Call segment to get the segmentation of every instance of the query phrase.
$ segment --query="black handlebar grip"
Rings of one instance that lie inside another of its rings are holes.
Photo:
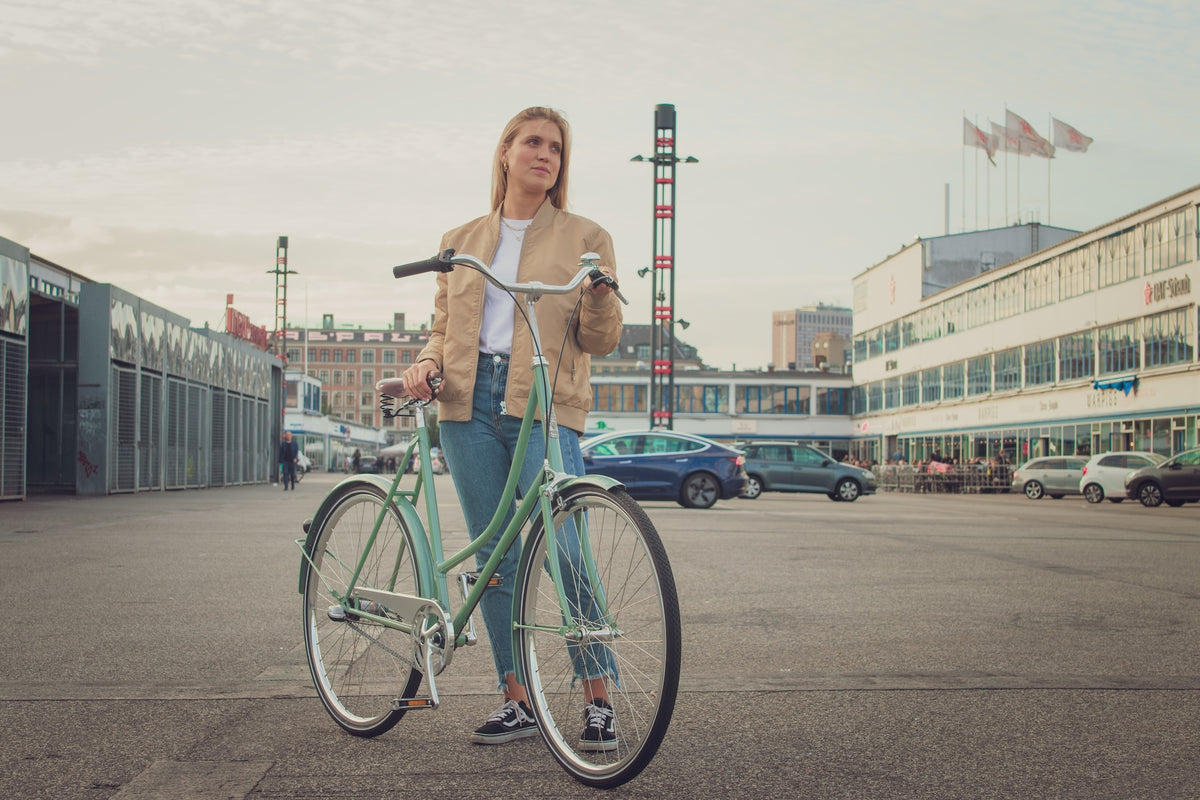
[[[451,261],[455,251],[451,249],[447,249],[432,258],[417,262],[395,266],[392,271],[396,279],[408,277],[427,272],[450,272],[454,267]]]
[[[588,276],[591,280],[593,285],[602,285],[606,284],[612,287],[614,291],[619,289],[618,283],[615,279],[603,272],[597,267],[590,272]]]

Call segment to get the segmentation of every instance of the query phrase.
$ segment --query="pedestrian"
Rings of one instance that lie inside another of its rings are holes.
[[[355,449],[351,458],[351,471],[355,474],[359,473],[361,462],[361,453],[359,449]]]
[[[293,491],[295,489],[296,479],[296,472],[299,453],[298,444],[292,440],[292,434],[288,431],[284,431],[280,445],[278,458],[281,470],[281,479],[284,491],[288,490],[290,484]]]
[[[469,268],[438,274],[434,317],[427,345],[402,376],[408,394],[430,400],[429,374],[438,369],[444,376],[438,397],[440,438],[471,537],[484,532],[499,505],[532,384],[532,338],[512,298]],[[446,233],[439,247],[482,258],[500,279],[564,284],[576,275],[582,253],[596,252],[603,272],[615,277],[615,259],[610,235],[596,223],[566,211],[571,142],[569,125],[559,111],[535,106],[519,113],[505,126],[493,157],[491,212]],[[579,442],[591,404],[590,355],[605,355],[616,349],[622,330],[622,311],[609,285],[587,281],[582,298],[550,294],[541,301],[539,319],[549,376],[559,376],[552,392],[565,470],[585,474]],[[505,704],[470,736],[477,744],[498,744],[538,733],[524,686],[516,681],[512,645],[512,599],[519,548],[513,548],[499,565],[500,585],[484,592],[481,607]],[[605,683],[617,677],[609,656],[576,663],[587,702],[580,748],[596,751],[616,749],[614,718]],[[543,466],[545,445],[541,426],[535,424],[519,479],[522,489],[529,487]],[[475,553],[481,568],[495,549],[491,542]],[[515,511],[515,504],[507,510],[506,524]]]

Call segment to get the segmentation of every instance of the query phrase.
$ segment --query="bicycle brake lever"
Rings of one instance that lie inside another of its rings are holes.
[[[591,281],[591,285],[594,286],[598,284],[603,285],[609,285],[622,303],[628,305],[628,300],[621,294],[617,281],[611,276],[601,271],[598,267],[594,267],[588,276]]]

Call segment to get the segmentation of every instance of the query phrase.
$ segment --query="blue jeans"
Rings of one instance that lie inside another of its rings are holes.
[[[440,436],[471,539],[476,538],[486,530],[502,498],[504,486],[515,452],[522,419],[507,414],[504,402],[509,364],[507,356],[480,354],[475,378],[472,418],[469,422],[440,422]],[[503,558],[496,572],[501,585],[488,588],[482,595],[480,606],[498,675],[498,686],[503,692],[507,675],[516,673],[512,642],[512,614],[515,578],[519,560],[519,548],[514,545]],[[577,678],[615,677],[611,652],[597,644],[582,649],[596,652],[573,652]],[[519,488],[523,494],[538,477],[545,459],[543,428],[535,422],[519,476]],[[580,476],[585,471],[577,432],[560,426],[558,439],[566,472]],[[578,535],[561,535],[562,558],[581,563]],[[572,597],[568,586],[568,597],[583,618],[595,619],[594,604],[590,597]],[[481,569],[495,550],[495,539],[476,553],[476,563]],[[504,525],[511,521],[517,508],[514,502],[505,513]]]

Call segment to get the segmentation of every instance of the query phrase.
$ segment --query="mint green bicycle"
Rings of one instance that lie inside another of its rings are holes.
[[[506,552],[519,547],[512,615],[517,677],[526,686],[540,732],[556,760],[578,781],[601,788],[618,786],[637,776],[655,755],[668,728],[676,697],[682,653],[677,593],[665,550],[652,522],[618,482],[602,476],[565,474],[558,446],[548,447],[540,477],[520,498],[514,519],[504,527],[503,512],[518,497],[518,475],[534,424],[544,425],[544,442],[557,442],[557,426],[552,413],[552,385],[538,335],[534,305],[543,295],[579,292],[585,277],[612,282],[596,268],[597,255],[584,254],[578,274],[567,285],[504,283],[476,258],[448,250],[431,259],[394,268],[396,278],[462,267],[474,269],[510,294],[522,296],[534,343],[534,392],[526,410],[502,501],[488,529],[460,552],[444,555],[423,402],[404,396],[401,379],[384,380],[378,385],[387,412],[414,414],[417,435],[400,464],[417,454],[420,466],[407,489],[403,469],[391,480],[368,474],[346,478],[329,493],[305,528],[300,575],[307,659],[318,695],[338,726],[357,736],[375,736],[392,728],[409,710],[438,708],[437,678],[451,663],[456,648],[477,643],[473,614]],[[615,713],[616,742],[601,752],[580,739],[585,679],[601,674]],[[481,570],[460,572],[455,578],[462,599],[456,612],[451,608],[448,575],[473,556],[486,540],[499,537],[494,554]]]

